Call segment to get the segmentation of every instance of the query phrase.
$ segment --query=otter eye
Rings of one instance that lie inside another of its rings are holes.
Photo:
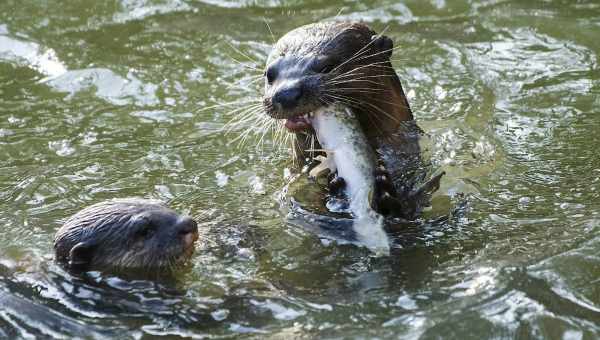
[[[265,72],[265,74],[268,84],[272,84],[275,79],[276,75],[276,73],[274,67],[269,67]]]
[[[154,233],[155,229],[154,225],[149,221],[145,219],[144,218],[143,222],[138,225],[135,232],[137,236],[143,238],[147,238],[151,237]]]

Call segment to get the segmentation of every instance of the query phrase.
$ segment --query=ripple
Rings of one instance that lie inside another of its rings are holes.
[[[48,147],[56,153],[57,155],[62,156],[68,156],[74,154],[76,150],[75,149],[72,145],[70,141],[66,140],[62,140],[58,141],[54,141],[48,142]]]
[[[140,20],[150,16],[161,14],[189,11],[193,8],[182,0],[164,0],[160,1],[142,0],[120,0],[121,11],[113,15],[113,19],[115,22],[122,23],[134,20]]]
[[[67,72],[66,66],[59,60],[54,50],[50,48],[44,48],[38,44],[32,41],[28,41],[16,38],[9,35],[6,25],[0,25],[0,60],[5,60],[14,62],[18,64],[23,64],[37,71],[46,76],[53,77],[59,76]]]
[[[0,337],[28,336],[68,338],[99,331],[98,337],[241,337],[388,338],[598,338],[598,261],[600,178],[597,55],[598,5],[551,0],[541,4],[510,0],[475,1],[345,2],[343,8],[328,2],[285,0],[123,0],[90,4],[75,0],[51,7],[38,2],[0,2],[0,203],[0,302]],[[261,72],[272,41],[264,17],[277,37],[298,25],[336,16],[340,19],[362,19],[395,40],[394,62],[420,126],[427,132],[422,144],[435,165],[447,171],[428,216],[450,215],[446,218],[408,227],[397,237],[401,246],[393,258],[371,258],[367,252],[351,245],[327,242],[286,224],[275,198],[287,180],[297,174],[286,152],[273,153],[273,137],[266,135],[263,149],[250,142],[237,148],[230,142],[251,125],[226,133],[223,128],[235,111],[262,92]],[[96,272],[74,277],[52,263],[52,237],[62,220],[83,207],[108,198],[134,196],[163,198],[179,210],[198,218],[202,236],[189,270],[171,282],[132,279]],[[212,107],[237,100],[237,104]]]
[[[159,104],[159,100],[156,94],[158,86],[150,83],[145,83],[129,72],[125,78],[108,69],[100,68],[90,68],[92,69],[72,70],[67,72],[59,76],[48,79],[46,83],[58,91],[69,93],[71,97],[79,92],[90,89],[95,89],[95,95],[98,97],[116,105],[121,105],[134,104],[140,106],[147,106]]]

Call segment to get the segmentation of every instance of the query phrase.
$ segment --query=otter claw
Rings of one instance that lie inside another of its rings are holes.
[[[397,214],[401,212],[403,207],[402,202],[398,199],[394,185],[390,175],[383,166],[379,166],[374,170],[375,184],[375,194],[372,203],[374,210],[384,215]]]
[[[375,181],[375,186],[377,191],[382,194],[388,192],[392,196],[396,196],[396,191],[392,180],[388,173],[384,167],[380,166],[374,171]]]

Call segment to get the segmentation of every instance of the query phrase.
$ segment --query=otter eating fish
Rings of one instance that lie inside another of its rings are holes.
[[[333,175],[329,184],[330,192],[338,192],[340,188],[349,199],[356,237],[370,248],[385,248],[381,235],[382,227],[376,214],[409,219],[417,217],[433,192],[437,190],[442,173],[428,180],[423,172],[418,141],[422,132],[414,122],[412,113],[398,77],[389,60],[394,49],[391,38],[376,33],[363,23],[323,22],[300,27],[289,32],[277,41],[266,62],[263,104],[266,114],[274,119],[285,120],[285,127],[295,135],[295,152],[302,165],[308,165],[316,159],[322,162],[309,173],[316,176],[327,168]],[[352,206],[367,200],[373,212],[358,213]],[[357,228],[358,221],[365,216],[373,216],[371,229]],[[348,171],[349,166],[356,168],[359,163],[366,171],[356,172]],[[355,190],[358,182],[371,184],[364,186],[370,190]],[[344,174],[361,174],[344,179]],[[319,157],[311,157],[316,151]]]

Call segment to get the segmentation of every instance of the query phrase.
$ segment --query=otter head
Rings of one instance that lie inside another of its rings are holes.
[[[412,120],[412,115],[398,78],[392,67],[390,60],[394,44],[388,37],[377,34],[363,23],[329,22],[312,24],[295,29],[283,36],[275,45],[268,58],[265,73],[265,88],[263,102],[266,113],[273,118],[286,120],[285,126],[291,131],[299,132],[310,128],[309,114],[321,107],[336,103],[340,103],[350,107],[356,112],[367,135],[374,134],[383,135],[394,132],[401,121]]]
[[[156,269],[170,270],[182,264],[191,257],[194,249],[194,243],[198,238],[198,230],[196,222],[189,217],[181,216],[157,201],[138,199],[121,199],[99,203],[86,208],[69,218],[57,232],[54,241],[54,247],[57,261],[67,264],[69,268],[77,270],[134,269],[145,271]]]

